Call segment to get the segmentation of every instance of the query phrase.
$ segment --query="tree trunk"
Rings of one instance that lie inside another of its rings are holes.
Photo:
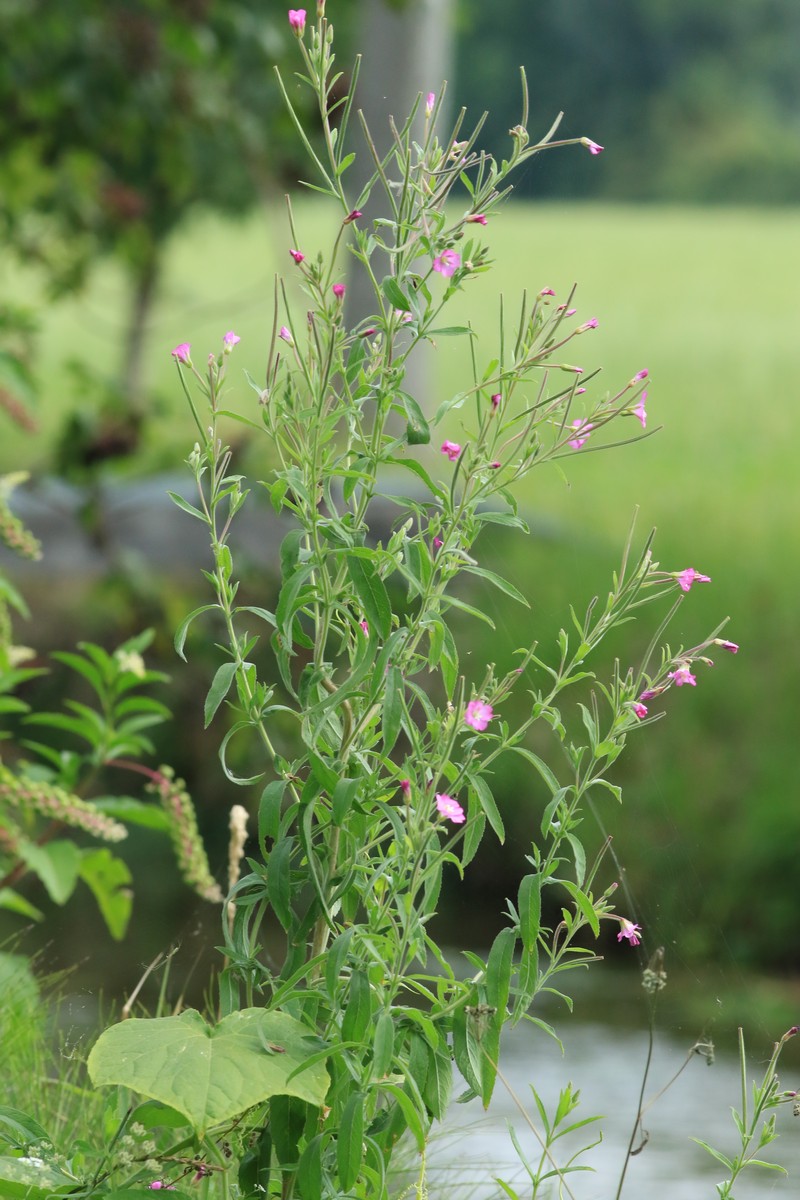
[[[360,26],[363,58],[355,106],[363,111],[378,152],[384,154],[392,144],[388,118],[392,115],[399,126],[403,124],[418,94],[424,97],[419,119],[421,129],[424,112],[424,99],[430,91],[439,94],[443,80],[450,78],[453,59],[453,34],[454,0],[408,0],[401,10],[391,9],[381,0],[362,0]],[[427,343],[417,347],[409,358],[405,388],[430,410],[432,349]],[[351,121],[351,149],[356,150],[356,159],[346,178],[353,200],[372,174],[373,163],[356,118]],[[375,303],[365,272],[355,271],[348,287],[348,320],[358,320],[374,311]],[[377,188],[374,201],[365,208],[365,218],[386,214]],[[447,114],[442,112],[438,125],[443,132],[447,124]]]
[[[126,334],[122,368],[121,390],[127,404],[129,414],[144,418],[146,411],[144,384],[144,354],[149,316],[155,297],[160,274],[160,252],[156,245],[152,243],[146,256],[138,266],[134,274],[129,322]]]

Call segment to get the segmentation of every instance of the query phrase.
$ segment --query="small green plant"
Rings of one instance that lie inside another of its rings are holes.
[[[155,751],[146,731],[168,719],[170,709],[148,692],[167,677],[147,669],[143,655],[153,638],[150,630],[128,640],[111,653],[92,643],[81,643],[75,652],[55,652],[52,658],[65,666],[88,688],[90,703],[72,698],[65,699],[62,712],[34,711],[18,690],[45,671],[28,664],[34,651],[14,643],[12,614],[29,616],[25,601],[7,578],[0,574],[0,711],[17,726],[2,732],[5,753],[0,761],[0,907],[34,920],[44,919],[39,907],[17,887],[26,876],[38,877],[52,902],[66,904],[80,879],[90,887],[112,937],[123,938],[132,910],[131,874],[127,864],[107,847],[87,847],[74,841],[73,831],[114,845],[126,838],[130,823],[171,834],[182,876],[204,899],[221,900],[220,888],[211,877],[190,798],[168,766],[156,771],[140,761]],[[9,507],[8,495],[20,478],[17,474],[0,480],[0,537],[10,548],[27,557],[39,557],[42,548]],[[160,804],[147,803],[131,795],[106,794],[108,772],[146,777]],[[67,745],[42,741],[37,729],[65,739]]]
[[[797,1091],[782,1091],[777,1073],[780,1056],[787,1042],[797,1035],[799,1027],[793,1026],[775,1044],[760,1081],[748,1082],[747,1064],[743,1029],[738,1031],[741,1084],[741,1111],[731,1110],[740,1145],[738,1153],[731,1157],[699,1139],[693,1139],[729,1172],[729,1179],[715,1186],[720,1200],[732,1200],[734,1184],[745,1169],[756,1168],[786,1173],[783,1167],[757,1156],[777,1138],[775,1110],[782,1105],[791,1104],[796,1117],[800,1111]],[[748,1098],[752,1086],[752,1100]]]

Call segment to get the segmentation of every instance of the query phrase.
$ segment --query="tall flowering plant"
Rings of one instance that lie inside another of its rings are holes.
[[[442,137],[436,95],[419,102],[382,158],[334,70],[333,31],[320,2],[314,24],[303,9],[288,12],[303,64],[300,79],[318,98],[322,149],[307,135],[284,88],[285,102],[317,176],[313,187],[339,209],[339,227],[329,254],[313,258],[289,207],[288,280],[279,280],[265,375],[245,423],[268,443],[275,468],[260,483],[287,529],[280,548],[280,588],[274,610],[241,601],[231,532],[250,491],[221,436],[229,369],[240,338],[231,330],[199,366],[187,341],[172,350],[198,435],[189,463],[197,484],[196,503],[175,499],[209,530],[211,601],[187,616],[176,636],[180,655],[192,622],[206,622],[223,655],[204,704],[207,726],[228,714],[219,754],[228,782],[258,789],[257,851],[230,890],[223,912],[224,955],[216,1025],[193,1013],[114,1026],[101,1037],[88,1061],[95,1083],[120,1085],[167,1106],[180,1133],[161,1156],[159,1186],[200,1178],[203,1187],[301,1199],[386,1196],[394,1149],[403,1136],[419,1149],[421,1196],[427,1138],[450,1100],[454,1063],[468,1095],[492,1099],[503,1030],[527,1017],[549,1032],[537,1012],[541,993],[557,991],[564,972],[593,962],[601,921],[611,921],[621,942],[638,945],[641,926],[613,909],[615,882],[581,824],[589,802],[621,798],[608,772],[623,749],[708,659],[718,632],[686,649],[661,645],[668,622],[692,584],[707,581],[695,568],[662,571],[647,540],[636,550],[630,538],[605,599],[570,617],[551,658],[533,640],[507,669],[464,670],[452,624],[456,614],[493,625],[492,614],[473,607],[465,585],[476,576],[496,589],[499,603],[528,604],[514,584],[483,564],[481,533],[497,525],[527,533],[514,489],[535,468],[643,436],[647,370],[632,373],[612,394],[596,392],[575,359],[580,338],[597,328],[546,287],[523,297],[515,326],[500,325],[499,345],[486,356],[469,328],[443,324],[442,310],[490,266],[479,230],[497,215],[513,172],[532,156],[568,142],[528,135],[526,101],[506,159],[497,161],[476,147],[480,127],[465,137],[462,117]],[[445,872],[462,877],[486,834],[505,838],[492,783],[497,762],[508,755],[525,760],[535,814],[522,880],[488,954],[466,953],[466,969],[455,967],[430,932]],[[445,336],[462,337],[472,367],[459,391],[431,403],[406,391],[406,366],[418,346]],[[597,678],[592,663],[606,634],[654,605],[662,608],[643,658]],[[348,327],[343,306],[347,262],[368,275],[373,297],[372,313]],[[349,126],[358,123],[374,172],[361,195],[347,191]],[[523,722],[509,723],[506,702],[520,688],[530,697]],[[390,529],[376,528],[373,515],[379,497],[397,511]],[[146,1179],[146,1166],[121,1176],[108,1167],[97,1185]],[[367,220],[363,210],[381,199],[384,214]],[[597,155],[603,147],[582,137],[571,141]]]

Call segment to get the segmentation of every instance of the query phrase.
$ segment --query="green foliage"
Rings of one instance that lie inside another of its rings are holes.
[[[320,1107],[330,1082],[322,1062],[307,1063],[312,1055],[318,1060],[318,1046],[309,1047],[309,1030],[284,1013],[270,1013],[261,1008],[234,1011],[215,1026],[209,1027],[198,1013],[190,1009],[174,1017],[127,1020],[108,1029],[94,1045],[87,1066],[94,1084],[120,1084],[160,1101],[182,1114],[200,1135],[276,1095],[291,1095]]]
[[[108,250],[134,264],[148,259],[191,208],[200,204],[238,213],[255,203],[264,174],[273,174],[287,155],[286,129],[269,69],[290,41],[258,0],[237,0],[224,6],[140,0],[119,7],[100,0],[67,0],[63,3],[5,4],[0,17],[0,39],[8,49],[0,76],[0,157],[2,164],[0,227],[18,252],[46,265],[56,288],[73,288],[95,253]]]
[[[6,669],[0,669],[0,711],[20,716],[23,729],[44,729],[74,746],[19,737],[19,746],[11,745],[11,760],[24,750],[35,754],[35,760],[20,758],[13,766],[0,763],[0,907],[32,919],[44,919],[39,909],[15,888],[26,875],[37,877],[52,901],[61,906],[69,900],[81,879],[92,891],[109,932],[118,940],[124,936],[132,913],[131,873],[125,862],[105,848],[85,848],[57,834],[75,830],[115,844],[128,836],[125,821],[172,834],[181,875],[203,898],[219,901],[222,893],[210,874],[189,795],[166,767],[156,772],[137,761],[155,750],[146,731],[163,722],[170,714],[164,703],[143,692],[167,677],[146,668],[142,654],[153,638],[150,630],[123,643],[112,655],[94,643],[80,643],[77,652],[55,652],[53,658],[68,668],[89,690],[92,703],[65,698],[62,711],[29,710],[29,705],[10,694],[39,673],[39,669],[11,668],[14,647],[6,648]],[[97,779],[103,768],[145,773],[163,805],[157,812],[134,797],[97,795]],[[89,790],[96,792],[92,800],[83,797]]]
[[[537,5],[535,23],[525,0],[509,0],[500,23],[486,5],[466,0],[457,55],[467,104],[480,110],[490,98],[485,137],[490,148],[503,144],[515,117],[508,84],[523,63],[534,83],[533,99],[537,110],[565,110],[569,129],[585,128],[608,148],[597,170],[566,161],[550,163],[547,174],[531,172],[517,184],[525,194],[574,195],[591,193],[635,199],[731,203],[792,204],[800,197],[800,154],[794,132],[798,100],[794,53],[800,34],[800,16],[794,0],[707,0],[701,6],[688,0],[670,4],[659,0],[611,0],[600,6],[581,0],[569,5],[547,0]]]

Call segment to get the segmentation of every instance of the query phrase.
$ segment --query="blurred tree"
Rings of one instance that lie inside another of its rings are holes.
[[[506,0],[502,22],[491,8],[475,0],[464,0],[459,52],[459,93],[476,109],[490,108],[486,137],[490,150],[500,145],[517,118],[516,75],[521,62],[527,67],[533,112],[545,127],[557,110],[565,110],[564,134],[590,136],[609,147],[600,160],[589,164],[583,156],[562,155],[534,160],[520,190],[541,195],[601,194],[620,199],[785,203],[800,200],[800,78],[797,71],[797,48],[800,43],[800,7],[795,0],[637,0],[608,0],[600,6],[587,0],[542,0],[533,7],[525,0]]]
[[[55,296],[80,286],[94,257],[111,253],[123,262],[131,278],[130,310],[120,372],[120,401],[131,415],[130,437],[135,441],[135,422],[142,395],[141,363],[147,318],[157,284],[162,253],[168,238],[195,205],[233,214],[250,208],[271,181],[289,169],[293,140],[271,69],[292,46],[285,10],[268,10],[261,0],[86,0],[4,0],[0,7],[0,41],[5,49],[0,64],[0,234],[21,258],[41,264]]]

